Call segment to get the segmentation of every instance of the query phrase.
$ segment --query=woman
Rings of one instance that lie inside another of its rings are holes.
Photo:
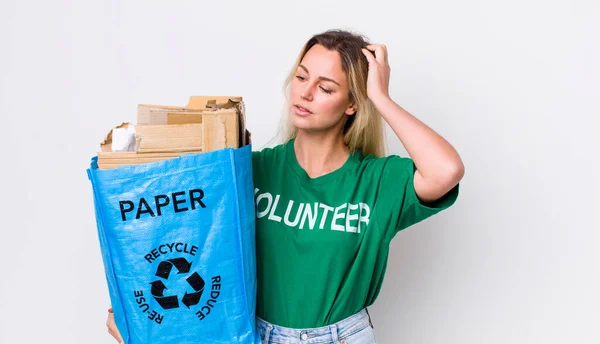
[[[305,45],[286,83],[287,104],[283,122],[283,143],[277,146],[253,153],[253,169],[256,197],[257,285],[257,326],[264,343],[329,343],[375,343],[373,328],[366,308],[374,302],[380,290],[385,272],[390,242],[397,232],[452,206],[458,195],[458,184],[464,173],[464,167],[458,154],[447,141],[392,100],[388,92],[390,69],[385,45],[367,44],[363,37],[344,31],[327,31],[311,38]],[[387,121],[406,149],[411,158],[384,155],[383,120]],[[120,340],[111,313],[107,322],[110,333]]]

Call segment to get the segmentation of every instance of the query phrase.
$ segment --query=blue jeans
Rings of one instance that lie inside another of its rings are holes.
[[[336,323],[323,327],[307,329],[295,329],[278,326],[270,323],[257,317],[255,321],[261,337],[262,344],[281,344],[285,343],[296,344],[376,344],[372,323],[370,317],[366,308],[355,314]]]

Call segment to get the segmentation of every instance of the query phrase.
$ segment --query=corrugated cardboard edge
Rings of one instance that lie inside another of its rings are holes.
[[[239,102],[243,101],[243,97],[239,96],[191,96],[186,107],[187,110],[204,110],[220,105],[225,104],[229,102]]]
[[[245,103],[242,101],[238,103],[237,107],[237,111],[239,115],[239,120],[240,126],[239,130],[240,138],[240,146],[242,147],[251,144],[251,133],[247,130],[246,126],[246,122]]]
[[[245,104],[242,96],[191,96],[186,107],[188,111],[212,109],[229,109],[234,108],[238,114],[239,132],[238,144],[240,148],[251,143],[251,135],[246,126]]]

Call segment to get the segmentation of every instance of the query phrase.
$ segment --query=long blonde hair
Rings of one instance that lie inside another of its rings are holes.
[[[319,44],[330,50],[338,52],[341,58],[343,69],[347,76],[350,101],[356,105],[356,113],[347,119],[343,129],[344,141],[349,148],[351,152],[360,152],[366,155],[372,154],[380,158],[386,154],[385,140],[382,117],[367,95],[368,62],[361,49],[366,47],[369,43],[363,36],[343,30],[330,30],[313,36],[305,44],[284,84],[284,90],[285,100],[284,109],[280,124],[279,137],[279,142],[284,143],[297,136],[298,129],[290,122],[289,99],[291,83],[295,77],[297,69],[307,52],[315,45]]]

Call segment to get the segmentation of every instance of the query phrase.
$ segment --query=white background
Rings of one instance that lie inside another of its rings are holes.
[[[190,95],[243,95],[256,150],[274,136],[282,105],[282,84],[304,42],[313,34],[331,28],[352,29],[388,46],[392,70],[391,97],[449,140],[459,151],[467,168],[458,202],[450,209],[399,234],[393,241],[384,288],[371,310],[379,343],[489,343],[600,343],[600,260],[599,183],[600,15],[598,1],[483,1],[467,0],[390,2],[376,1],[226,2],[217,5],[217,1],[2,1],[0,6],[1,146],[0,343],[112,343],[104,324],[109,301],[97,237],[90,184],[85,171],[106,132],[123,121],[135,122],[137,103],[185,105]],[[390,133],[388,140],[391,154],[406,154],[398,140]]]

